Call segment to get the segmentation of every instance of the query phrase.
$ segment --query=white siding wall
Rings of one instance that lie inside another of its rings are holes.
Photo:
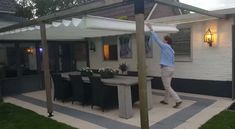
[[[232,29],[231,29],[233,21],[231,20],[214,20],[216,21],[211,21],[194,23],[192,26],[192,51],[192,57],[193,61],[192,62],[184,63],[177,62],[176,65],[176,77],[179,78],[189,78],[193,79],[210,80],[223,80],[227,81],[227,80],[231,81],[232,79],[232,35],[231,33]],[[217,40],[215,44],[213,44],[213,47],[209,47],[207,44],[203,42],[203,36],[208,27],[210,27],[213,31],[217,33]]]
[[[231,20],[215,20],[213,21],[202,22],[194,23],[192,26],[191,42],[192,46],[192,62],[176,62],[176,66],[175,77],[178,78],[194,79],[205,80],[221,80],[228,81],[226,80],[232,81],[232,45],[231,47],[232,41],[231,26],[234,22]],[[99,38],[95,39],[96,48],[96,52],[90,52],[90,62],[91,68],[110,67],[114,68],[118,68],[119,64],[125,61],[129,67],[128,71],[129,70],[136,71],[137,69],[137,63],[136,44],[134,34],[132,37],[132,45],[133,57],[130,59],[121,59],[119,57],[118,61],[103,61],[102,50],[102,43]],[[146,59],[147,71],[148,75],[156,76],[160,76],[160,69],[159,64],[160,54],[158,46],[155,44],[153,44],[153,58]],[[203,42],[203,36],[208,27],[212,28],[212,31],[216,31],[217,35],[217,40],[213,47],[209,47],[206,43]],[[162,37],[166,34],[160,33],[160,36]]]
[[[95,68],[108,67],[116,68],[116,69],[118,68],[120,63],[125,62],[127,63],[130,68],[129,70],[136,70],[136,53],[135,55],[136,48],[134,39],[132,37],[133,42],[132,43],[133,49],[132,47],[133,54],[133,58],[129,59],[120,59],[119,54],[118,55],[118,59],[120,60],[116,61],[103,61],[103,52],[102,43],[100,39],[101,38],[97,38],[95,39],[96,51],[94,52],[90,52],[90,62],[91,68]],[[119,50],[119,47],[118,48]]]
[[[98,38],[94,40],[96,45],[96,51],[94,52],[90,52],[90,64],[91,68],[110,67],[118,69],[119,65],[120,64],[126,62],[128,66],[128,70],[133,71],[137,71],[137,52],[135,36],[134,34],[131,39],[132,41],[132,58],[128,58],[126,59],[120,58],[119,52],[118,55],[118,61],[103,61],[102,48],[102,43],[100,39],[101,38]],[[160,58],[160,50],[155,43],[154,45],[153,43],[153,58],[147,58],[146,61],[148,63],[146,63],[148,75],[159,76],[160,74],[159,60]],[[160,33],[161,37],[162,37],[166,34]],[[118,47],[118,53],[119,51],[119,46]],[[118,43],[119,44],[119,40]]]

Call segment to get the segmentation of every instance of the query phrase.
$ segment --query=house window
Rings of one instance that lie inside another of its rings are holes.
[[[191,61],[191,29],[189,28],[179,28],[179,32],[169,35],[172,37],[173,42],[172,46],[175,51],[175,56],[176,61]]]
[[[113,61],[118,60],[117,43],[117,38],[115,37],[105,37],[107,38],[103,38],[103,57],[104,61]]]
[[[109,44],[104,44],[103,46],[104,60],[109,60],[110,59],[110,55],[109,57],[110,53],[109,50],[110,52],[109,48]]]

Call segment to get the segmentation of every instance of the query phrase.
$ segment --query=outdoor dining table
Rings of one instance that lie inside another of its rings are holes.
[[[119,117],[127,119],[132,117],[134,113],[133,111],[132,102],[131,90],[131,86],[138,84],[138,77],[130,76],[121,76],[117,75],[113,77],[115,78],[103,79],[100,80],[106,85],[111,86],[117,86],[118,90],[119,116]],[[153,104],[152,101],[152,96],[151,79],[153,78],[147,78],[147,94],[148,108],[149,110],[152,109]],[[62,77],[67,78],[69,79],[69,75],[78,75],[81,73],[77,72],[69,72],[67,73],[61,73]],[[90,82],[88,77],[82,77],[83,81],[87,83],[91,83]]]

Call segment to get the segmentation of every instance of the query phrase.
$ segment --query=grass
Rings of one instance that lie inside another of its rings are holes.
[[[231,111],[224,111],[222,112],[211,119],[205,124],[199,129],[235,129],[235,112]]]
[[[26,109],[16,106],[12,104],[4,103],[0,103],[0,128],[3,129],[76,129],[74,128],[69,126],[58,122],[49,118],[36,114],[36,113]]]

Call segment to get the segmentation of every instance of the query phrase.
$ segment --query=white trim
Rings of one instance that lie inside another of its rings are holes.
[[[15,12],[11,11],[0,11],[0,13],[4,13],[15,14]]]

